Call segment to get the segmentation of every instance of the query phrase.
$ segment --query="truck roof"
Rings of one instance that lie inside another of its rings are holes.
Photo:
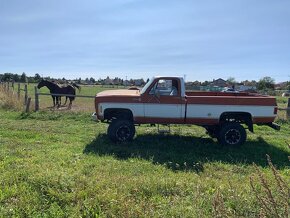
[[[183,77],[179,76],[155,76],[153,77],[154,79],[158,78],[156,79],[161,78],[172,78],[179,79],[183,79]]]

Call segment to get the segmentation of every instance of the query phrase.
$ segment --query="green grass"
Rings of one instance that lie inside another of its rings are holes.
[[[258,174],[254,162],[266,176],[274,196],[278,198],[280,194],[275,186],[276,181],[265,158],[268,153],[279,173],[289,184],[290,174],[288,157],[290,152],[286,143],[290,144],[290,122],[285,120],[285,112],[280,112],[277,121],[283,128],[278,132],[268,127],[255,126],[255,134],[248,133],[248,142],[240,148],[220,147],[216,141],[208,137],[203,129],[195,126],[173,126],[171,135],[157,135],[157,128],[144,125],[136,128],[137,134],[133,142],[126,144],[112,144],[106,135],[107,124],[93,122],[89,116],[94,110],[94,99],[77,98],[73,105],[73,111],[55,110],[50,109],[52,102],[51,97],[41,96],[40,101],[41,112],[27,114],[0,108],[0,217],[190,217],[203,217],[224,216],[256,217],[261,214],[261,204],[254,194],[250,184],[250,177]],[[107,89],[100,86],[82,87],[81,95],[94,95],[98,92]],[[279,107],[286,106],[287,98],[277,97]],[[34,97],[34,83],[29,88],[29,96]],[[263,185],[256,184],[257,190],[262,190]],[[49,92],[44,87],[40,92]],[[217,212],[215,208],[223,208]]]
[[[265,155],[269,154],[274,164],[284,179],[289,181],[289,164],[288,157],[290,153],[285,141],[290,142],[290,122],[284,122],[281,131],[277,132],[267,127],[255,127],[256,134],[248,133],[248,142],[240,148],[233,148],[221,147],[213,140],[207,136],[202,128],[191,126],[174,126],[170,135],[158,135],[156,128],[145,125],[137,128],[137,135],[134,141],[128,144],[114,144],[109,141],[106,135],[107,124],[91,122],[90,113],[45,111],[29,114],[0,110],[0,217],[160,217],[213,217],[215,197],[217,193],[221,194],[225,212],[231,216],[256,217],[260,215],[260,206],[250,187],[250,176],[256,173],[253,162],[265,173],[272,187],[275,181],[268,166]],[[278,195],[274,189],[273,194]]]

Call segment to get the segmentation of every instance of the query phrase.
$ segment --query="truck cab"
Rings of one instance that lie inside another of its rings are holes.
[[[186,104],[185,93],[185,88],[184,81],[182,77],[153,77],[140,92],[141,101],[144,102],[144,123],[159,123],[163,124],[174,123],[179,124],[183,123],[183,119],[185,115],[185,108]]]

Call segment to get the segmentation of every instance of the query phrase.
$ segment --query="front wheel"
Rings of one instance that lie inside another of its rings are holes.
[[[230,146],[239,146],[243,144],[246,140],[247,135],[245,129],[238,123],[227,123],[222,126],[220,131],[218,135],[218,140],[220,144]]]
[[[115,120],[111,123],[110,124],[108,128],[107,133],[110,139],[114,142],[127,142],[132,140],[135,134],[135,127],[132,121],[126,120],[119,119]]]

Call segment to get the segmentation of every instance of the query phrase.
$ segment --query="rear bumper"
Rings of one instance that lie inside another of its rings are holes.
[[[272,128],[279,131],[281,127],[279,127],[281,126],[273,122],[272,123],[268,123],[267,125]]]

